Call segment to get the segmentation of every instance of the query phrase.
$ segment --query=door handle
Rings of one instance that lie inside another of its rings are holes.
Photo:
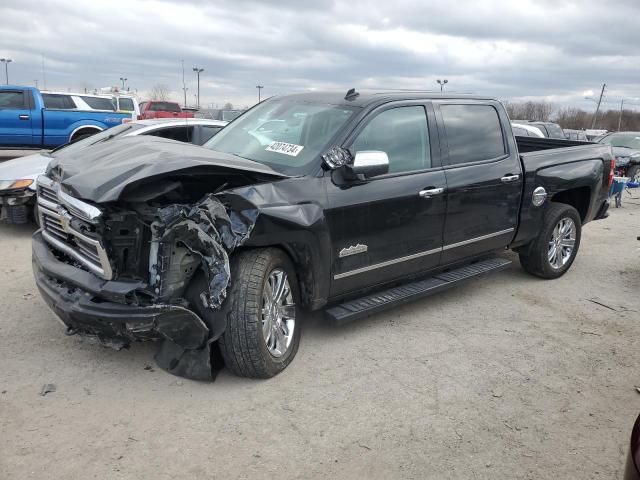
[[[505,175],[507,176],[503,176],[500,180],[504,183],[508,183],[517,181],[519,179],[519,175]]]
[[[423,198],[430,198],[433,196],[441,194],[446,190],[443,188],[431,188],[433,189],[428,189],[422,190],[419,192],[419,196]]]
[[[29,115],[27,115],[21,114],[20,116],[19,114],[19,119],[22,120],[29,120]]]

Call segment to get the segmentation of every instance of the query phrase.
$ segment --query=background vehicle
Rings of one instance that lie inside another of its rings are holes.
[[[514,135],[524,136],[528,136],[540,138],[544,138],[544,135],[538,127],[526,124],[515,123],[513,121],[511,124]]]
[[[546,138],[556,139],[560,139],[564,140],[566,138],[562,129],[558,124],[551,122],[534,121],[522,120],[512,120],[512,123],[525,124],[537,127],[542,133]]]
[[[48,146],[53,147],[76,141],[122,123],[129,115],[114,112],[110,105],[109,111],[79,110],[71,95],[65,95],[41,93],[38,89],[32,87],[0,86],[0,146],[5,147],[11,146],[38,147]],[[88,95],[85,101],[92,101]]]
[[[326,317],[337,324],[357,319],[507,267],[511,261],[495,255],[508,247],[518,252],[524,270],[543,279],[557,278],[569,270],[579,249],[582,225],[606,216],[613,163],[610,146],[562,140],[514,136],[504,107],[492,98],[444,93],[410,93],[360,94],[351,90],[345,95],[318,92],[270,98],[242,115],[201,148],[181,146],[161,139],[123,139],[116,145],[96,145],[49,165],[47,174],[38,178],[38,197],[44,228],[33,236],[34,277],[43,297],[72,333],[97,336],[109,345],[123,347],[136,340],[155,338],[163,340],[155,361],[170,373],[203,379],[211,377],[217,361],[211,350],[214,340],[231,372],[248,377],[271,377],[284,369],[295,357],[300,337],[300,317],[304,310],[326,308]],[[86,172],[87,161],[97,166]]]
[[[565,136],[568,140],[582,141],[587,142],[589,141],[584,130],[563,129]]]
[[[183,111],[177,102],[163,101],[158,101],[154,100],[140,103],[140,114],[139,119],[168,118],[193,118],[194,114],[191,112],[187,112]]]
[[[586,136],[589,141],[598,141],[598,139],[602,137],[606,134],[607,134],[607,130],[597,129],[586,129],[585,132]]]
[[[111,101],[116,111],[130,113],[133,119],[138,119],[140,112],[139,104],[137,98],[133,96],[125,95],[114,95],[111,97]]]
[[[611,146],[613,153],[616,158],[616,170],[622,176],[629,177],[632,182],[640,182],[640,132],[614,132],[605,135],[598,139],[598,143]]]
[[[148,135],[201,145],[210,139],[224,127],[227,122],[202,119],[158,119],[137,121],[118,126],[72,144],[57,149],[50,153],[43,152],[7,161],[0,163],[0,200],[1,216],[11,223],[23,223],[37,219],[37,211],[35,199],[37,177],[45,172],[46,167],[52,158],[73,153],[92,145],[130,136]]]
[[[200,109],[195,113],[196,117],[201,118],[207,118],[225,121],[229,122],[232,121],[247,110],[241,109]]]

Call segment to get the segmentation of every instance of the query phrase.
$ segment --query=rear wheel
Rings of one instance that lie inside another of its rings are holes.
[[[556,203],[550,206],[545,216],[542,227],[538,236],[526,250],[520,254],[520,261],[522,266],[527,272],[545,279],[552,279],[560,277],[571,267],[579,248],[581,236],[581,219],[576,209],[569,205]]]
[[[627,170],[627,175],[630,179],[631,181],[636,182],[640,182],[640,165],[631,165]]]
[[[232,262],[233,280],[223,308],[226,319],[226,329],[219,341],[219,348],[228,369],[240,376],[258,378],[269,378],[284,370],[293,359],[298,349],[301,333],[298,316],[298,308],[296,304],[298,297],[296,278],[292,263],[282,251],[271,248],[240,253]]]

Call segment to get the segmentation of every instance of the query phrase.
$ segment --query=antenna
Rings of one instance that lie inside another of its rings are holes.
[[[349,101],[353,100],[359,96],[359,93],[355,91],[357,90],[354,88],[352,88],[348,90],[346,95],[345,95],[344,99]]]

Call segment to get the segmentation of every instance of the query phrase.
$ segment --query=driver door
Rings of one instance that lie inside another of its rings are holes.
[[[338,171],[328,172],[327,190],[329,207],[325,214],[330,226],[332,246],[332,285],[331,296],[336,296],[426,271],[439,265],[446,208],[446,179],[440,164],[439,145],[431,105],[423,103],[394,103],[375,110],[359,125],[347,144],[353,154],[362,150],[384,151],[389,156],[389,173],[358,182],[340,181]]]

